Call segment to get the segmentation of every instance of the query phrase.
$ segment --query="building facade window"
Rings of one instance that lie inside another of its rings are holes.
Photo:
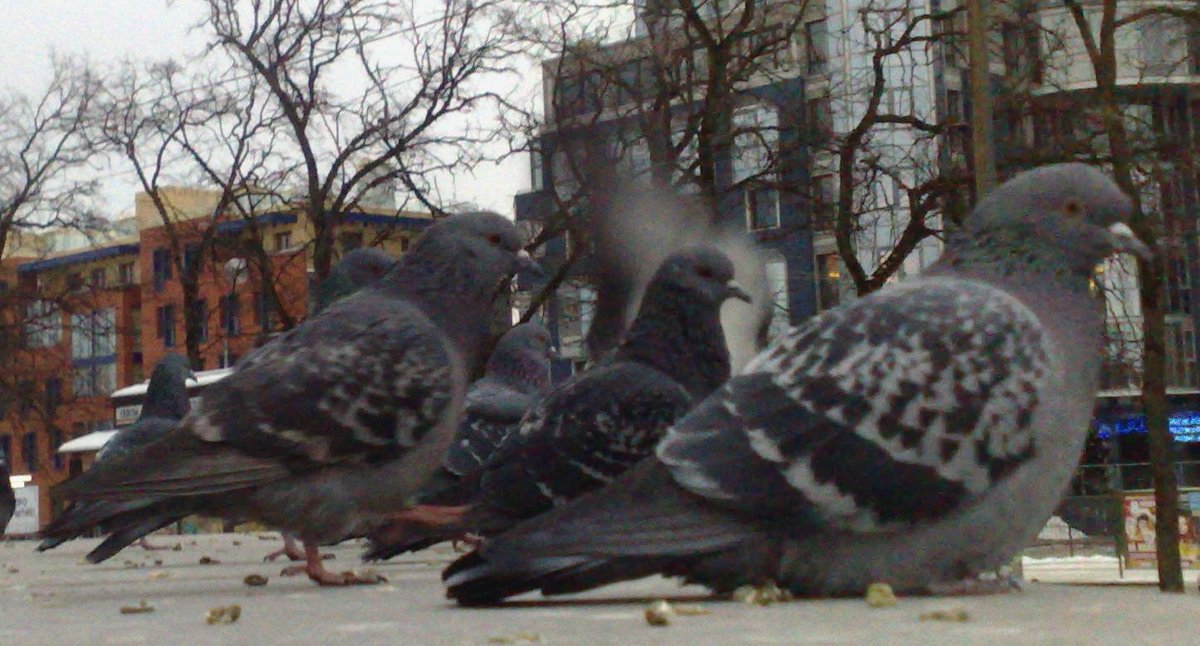
[[[195,320],[197,339],[200,343],[208,341],[208,312],[206,299],[197,299],[194,304]]]
[[[93,268],[89,274],[89,286],[93,289],[102,289],[106,287],[106,283],[107,273],[105,268]]]
[[[810,201],[813,221],[812,226],[815,231],[828,231],[833,229],[836,224],[836,204],[837,198],[835,188],[835,177],[831,174],[825,174],[812,177],[812,186]]]
[[[62,315],[57,304],[52,301],[44,300],[38,300],[26,306],[25,336],[26,346],[30,348],[37,348],[53,346],[61,342],[63,323]]]
[[[283,231],[274,234],[274,240],[275,250],[278,252],[289,250],[292,248],[292,236],[290,231]]]
[[[172,277],[172,271],[170,254],[170,250],[166,248],[158,248],[153,250],[152,255],[152,265],[153,285],[155,290],[161,290]]]
[[[57,408],[63,401],[62,390],[62,380],[58,377],[51,377],[46,380],[44,388],[45,407],[47,415],[53,416]]]
[[[22,444],[23,462],[28,472],[32,473],[38,470],[38,444],[36,432],[26,432],[22,438]]]
[[[57,428],[52,428],[49,433],[50,447],[53,469],[61,471],[65,466],[65,461],[63,455],[58,452],[58,448],[63,444],[64,440],[63,434],[61,430]]]
[[[841,288],[840,283],[841,277],[840,260],[836,252],[817,255],[818,311],[824,311],[838,306],[841,301]]]
[[[115,356],[116,350],[115,308],[107,308],[87,313],[71,315],[71,340],[73,360],[105,358]]]
[[[1167,382],[1169,386],[1188,388],[1193,388],[1200,384],[1197,368],[1196,340],[1194,326],[1190,317],[1170,317],[1166,323],[1167,371]]]
[[[118,283],[122,285],[131,285],[136,283],[135,270],[135,262],[127,262],[125,263],[121,263],[118,267]]]
[[[275,310],[272,300],[269,295],[257,291],[254,295],[255,323],[264,331],[268,331],[273,329],[275,325]]]
[[[343,254],[347,252],[363,246],[364,237],[362,231],[343,231],[337,235]]]
[[[787,261],[776,252],[766,264],[765,269],[766,278],[772,301],[772,310],[768,333],[770,338],[774,338],[786,331],[790,325],[790,304],[787,275]]]
[[[240,306],[238,294],[229,294],[222,297],[220,308],[221,325],[224,332],[227,336],[236,336],[241,333],[240,318]]]
[[[774,228],[780,226],[779,195],[777,189],[756,187],[744,189],[745,210],[748,230],[755,231]]]
[[[185,245],[183,253],[183,261],[184,267],[189,269],[193,267],[193,263],[200,263],[201,246],[196,243],[189,243]]]
[[[176,343],[175,315],[175,307],[172,303],[157,308],[156,315],[156,337],[162,340],[164,347],[174,347]]]
[[[115,309],[107,308],[88,313],[76,314],[71,316],[72,382],[74,397],[106,396],[116,388],[116,328]]]
[[[828,37],[827,22],[824,18],[805,23],[806,54],[807,70],[809,74],[822,74],[827,71],[828,53]]]

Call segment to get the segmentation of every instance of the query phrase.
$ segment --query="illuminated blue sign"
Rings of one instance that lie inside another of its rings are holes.
[[[1200,412],[1190,411],[1185,411],[1170,415],[1168,421],[1169,431],[1176,440],[1182,442],[1200,442]],[[1114,420],[1103,420],[1097,422],[1097,436],[1105,440],[1114,435],[1121,435],[1146,432],[1145,416],[1136,416]]]

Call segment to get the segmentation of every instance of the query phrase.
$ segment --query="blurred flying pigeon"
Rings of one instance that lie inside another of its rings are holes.
[[[534,266],[511,222],[494,213],[447,217],[428,227],[385,278],[340,301],[243,358],[228,377],[208,387],[198,407],[172,433],[122,459],[108,460],[61,487],[65,498],[119,501],[204,500],[206,515],[257,521],[300,536],[305,546],[307,576],[321,584],[373,583],[378,579],[326,572],[316,548],[366,534],[382,523],[412,513],[411,500],[436,467],[454,433],[465,387],[464,366],[473,364],[485,341],[494,299],[502,282],[522,266]],[[422,518],[437,510],[421,509]]]
[[[497,533],[605,484],[648,455],[671,424],[730,377],[729,359],[720,322],[720,305],[730,297],[749,299],[734,280],[734,267],[724,254],[709,247],[694,247],[673,254],[661,266],[646,291],[637,317],[612,356],[555,389],[523,418],[519,432],[507,438],[477,476],[479,491],[461,518],[445,517],[446,527],[415,528],[379,537],[369,556],[397,553],[384,547],[441,537],[450,539],[466,530],[486,535]]]
[[[417,498],[422,504],[445,506],[469,504],[475,493],[474,480],[464,484],[460,481],[479,470],[505,438],[517,429],[523,416],[549,389],[552,345],[549,331],[541,323],[529,322],[514,327],[504,334],[497,343],[487,362],[485,376],[473,383],[466,394],[464,411],[458,432],[442,460],[442,464]],[[368,553],[367,559],[383,559],[419,547],[415,544],[393,546]],[[424,546],[429,542],[421,541],[418,546]]]
[[[1075,470],[1089,426],[1098,385],[1104,303],[1090,291],[1096,265],[1113,252],[1150,253],[1125,224],[1131,210],[1129,199],[1101,171],[1069,163],[1024,172],[993,191],[947,241],[942,259],[925,274],[834,309],[781,336],[734,378],[676,424],[649,459],[606,488],[494,538],[450,566],[444,574],[449,596],[464,604],[487,604],[530,590],[557,595],[657,573],[685,578],[724,593],[741,585],[777,584],[799,595],[860,595],[871,582],[885,581],[899,592],[938,592],[1005,563],[1042,528]]]
[[[86,556],[91,563],[103,562],[136,540],[146,550],[163,549],[152,545],[145,539],[146,535],[188,515],[188,509],[164,503],[146,506],[95,501],[73,503],[40,533],[44,539],[36,549],[44,552],[83,534],[104,520],[101,529],[110,536]],[[151,375],[139,416],[134,423],[120,430],[106,442],[96,456],[97,463],[123,458],[136,450],[157,440],[176,428],[190,408],[186,380],[196,378],[186,357],[172,353],[164,356],[156,365]]]
[[[8,466],[6,455],[0,452],[0,537],[2,537],[15,510],[16,502],[10,479],[10,472]]]

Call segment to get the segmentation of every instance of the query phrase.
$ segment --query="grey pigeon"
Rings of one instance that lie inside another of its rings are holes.
[[[369,247],[359,247],[346,253],[333,268],[325,279],[316,288],[312,315],[316,315],[333,303],[354,293],[384,276],[396,264],[396,258],[381,249]]]
[[[506,437],[516,430],[524,414],[550,389],[550,361],[553,348],[549,331],[540,323],[531,321],[511,328],[500,338],[488,359],[484,376],[472,384],[466,395],[463,415],[458,432],[443,458],[440,467],[417,498],[423,504],[445,506],[461,505],[470,502],[474,493],[473,480],[463,483],[462,479],[471,475],[483,466]],[[422,540],[410,545],[406,544],[386,546],[371,550],[365,558],[372,560],[389,558],[402,552],[426,546],[430,542]]]
[[[671,429],[652,457],[609,486],[491,540],[446,568],[448,595],[463,604],[488,604],[522,592],[569,593],[657,573],[681,577],[724,593],[742,585],[777,584],[799,595],[860,595],[871,582],[884,581],[901,593],[937,592],[1005,563],[1042,528],[1075,470],[1089,426],[1099,379],[1103,306],[1089,290],[1096,265],[1113,252],[1149,253],[1126,226],[1131,203],[1103,173],[1082,164],[1050,166],[1020,174],[991,193],[947,241],[943,257],[926,273],[825,313],[781,336],[732,379]]]
[[[344,254],[325,279],[316,287],[311,315],[315,316],[332,304],[375,282],[390,271],[397,259],[381,249],[369,247],[359,247]],[[264,557],[263,561],[273,561],[282,555],[293,561],[302,561],[306,558],[303,550],[298,546],[296,537],[286,532],[282,535],[283,547],[269,553]]]
[[[509,436],[476,477],[479,491],[459,517],[446,516],[426,524],[446,526],[399,533],[403,540],[380,538],[377,544],[399,543],[438,536],[453,538],[465,530],[487,536],[503,531],[519,522],[545,512],[605,484],[648,455],[669,426],[730,376],[729,358],[720,321],[720,307],[728,297],[749,298],[734,281],[734,266],[724,254],[710,247],[694,247],[675,253],[664,261],[647,288],[635,320],[611,357],[560,385],[525,415],[518,433]]]
[[[428,227],[386,277],[333,305],[244,357],[229,376],[209,387],[201,401],[174,432],[122,459],[106,461],[61,487],[64,498],[119,501],[204,500],[206,515],[256,521],[302,537],[307,561],[301,570],[323,586],[377,582],[375,578],[327,572],[317,548],[367,534],[380,524],[409,514],[412,496],[433,472],[453,435],[466,383],[464,366],[473,364],[485,341],[494,299],[502,282],[523,266],[534,266],[513,223],[493,213],[448,217]]]
[[[86,556],[94,564],[106,560],[134,541],[138,541],[144,549],[159,549],[146,542],[145,535],[189,515],[189,510],[165,503],[146,506],[103,502],[82,502],[71,505],[40,533],[43,538],[37,549],[42,552],[56,547],[66,541],[83,535],[105,519],[102,529],[109,537]],[[97,463],[121,458],[162,437],[174,429],[190,409],[186,381],[195,378],[186,357],[176,354],[167,354],[158,363],[152,372],[139,416],[133,424],[118,431],[96,455]]]
[[[0,452],[0,536],[3,536],[15,510],[16,502],[10,479],[10,473],[7,461],[7,456]]]
[[[443,466],[448,472],[460,477],[482,466],[505,437],[515,430],[524,413],[551,387],[550,362],[553,346],[549,331],[540,323],[531,321],[514,327],[502,336],[488,359],[484,377],[473,383],[466,396],[463,420],[458,433],[443,459]]]

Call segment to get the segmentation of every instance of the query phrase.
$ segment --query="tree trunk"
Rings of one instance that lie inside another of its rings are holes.
[[[1183,593],[1184,589],[1178,530],[1179,494],[1174,466],[1173,439],[1169,432],[1165,380],[1165,324],[1162,300],[1162,275],[1157,263],[1142,263],[1140,274],[1140,299],[1143,316],[1144,355],[1143,364],[1142,405],[1146,418],[1152,475],[1155,493],[1156,517],[1155,526],[1158,576],[1160,591]]]

